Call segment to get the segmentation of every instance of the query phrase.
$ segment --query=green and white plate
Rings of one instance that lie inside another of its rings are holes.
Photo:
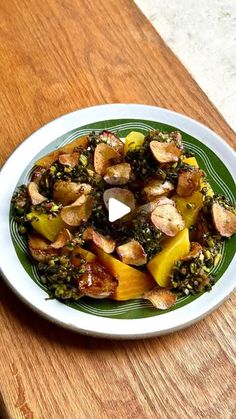
[[[17,186],[28,181],[33,164],[38,158],[68,143],[77,137],[87,134],[92,131],[98,132],[104,129],[116,132],[119,136],[124,137],[131,131],[140,131],[144,133],[157,128],[168,131],[178,128],[182,133],[185,146],[195,153],[200,166],[207,174],[214,191],[226,195],[235,203],[236,199],[236,156],[234,151],[216,134],[201,124],[187,117],[168,110],[150,106],[127,104],[113,104],[93,107],[79,110],[61,117],[49,123],[34,133],[18,147],[4,165],[0,174],[1,199],[0,206],[0,222],[1,226],[0,245],[0,265],[2,273],[9,285],[18,296],[36,311],[48,319],[65,327],[86,334],[114,338],[141,338],[164,334],[187,326],[202,318],[226,299],[236,286],[236,278],[235,274],[236,266],[236,236],[224,243],[222,260],[213,273],[217,279],[212,291],[195,296],[181,297],[173,307],[165,312],[157,310],[147,301],[140,299],[132,300],[125,302],[118,302],[111,300],[94,300],[87,298],[82,298],[79,302],[72,304],[64,304],[55,300],[47,300],[47,294],[39,279],[37,268],[28,257],[26,242],[18,233],[15,222],[11,216],[10,205],[11,198]]]

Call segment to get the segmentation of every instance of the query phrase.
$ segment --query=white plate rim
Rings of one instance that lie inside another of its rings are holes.
[[[8,222],[10,200],[16,184],[21,174],[30,160],[35,155],[53,140],[70,131],[81,126],[99,121],[113,119],[135,119],[155,121],[171,125],[198,139],[211,148],[227,167],[236,183],[236,168],[235,161],[236,153],[221,137],[202,124],[186,116],[166,109],[148,105],[134,104],[105,104],[77,110],[62,116],[48,123],[32,134],[27,139],[21,143],[8,159],[2,168],[0,174],[0,182],[2,193],[2,198],[0,204],[0,225],[1,229],[0,242],[0,269],[8,285],[26,304],[45,318],[66,328],[88,335],[112,338],[127,339],[143,338],[165,334],[189,326],[207,315],[222,303],[236,289],[236,278],[234,274],[236,267],[236,254],[229,267],[210,293],[206,293],[194,301],[174,311],[157,316],[140,319],[112,319],[95,316],[75,310],[55,300],[45,300],[46,293],[35,284],[25,271],[18,259],[11,240]],[[7,183],[7,188],[1,186]],[[24,159],[19,158],[24,154]]]

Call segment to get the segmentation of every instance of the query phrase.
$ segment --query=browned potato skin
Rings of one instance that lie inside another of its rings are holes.
[[[87,227],[84,232],[83,235],[83,239],[86,240],[91,240],[101,249],[105,252],[107,253],[111,253],[115,250],[116,242],[111,237],[102,235],[103,234],[99,233],[96,231],[91,227]]]
[[[64,222],[68,225],[74,227],[81,225],[83,223],[87,222],[92,212],[93,206],[93,197],[89,195],[81,195],[75,202],[70,205],[66,206],[63,207],[61,211],[61,217]]]
[[[85,272],[78,280],[78,286],[80,291],[83,295],[88,296],[94,298],[105,298],[109,297],[113,295],[118,285],[118,281],[102,266],[96,262],[88,262],[85,266]]]
[[[151,220],[154,225],[161,231],[168,236],[173,237],[180,231],[184,228],[185,224],[183,219],[182,217],[174,205],[171,203],[172,204],[158,205],[154,210],[151,215]]]
[[[124,155],[124,143],[114,134],[108,131],[104,130],[101,134],[100,132],[100,138],[101,138],[105,139],[107,144],[109,145],[122,156]]]
[[[67,166],[74,168],[78,163],[80,155],[80,153],[76,152],[74,152],[70,154],[63,154],[59,155],[58,159],[61,164]]]
[[[38,166],[37,165],[34,169],[33,174],[32,172],[31,182],[33,182],[37,184],[38,186],[39,184],[41,179],[46,170],[46,168]]]
[[[94,153],[94,168],[96,173],[102,176],[104,176],[108,167],[120,162],[121,158],[120,154],[113,148],[109,145],[104,143],[99,143],[96,147]]]
[[[174,189],[174,185],[170,182],[168,181],[164,181],[164,182],[158,179],[150,179],[142,190],[142,197],[145,201],[146,202],[150,202],[161,196],[166,195],[167,195]]]
[[[184,171],[179,174],[178,178],[178,182],[176,192],[179,196],[183,197],[187,197],[192,195],[195,191],[200,190],[200,183],[201,179],[204,174],[203,170],[197,169],[193,169],[189,171]]]
[[[230,237],[235,233],[236,233],[236,216],[233,212],[226,209],[218,203],[214,203],[212,207],[212,212],[213,222],[216,229],[220,234],[221,236],[229,238]]]
[[[91,192],[92,188],[89,184],[82,184],[74,182],[68,181],[62,181],[58,180],[60,181],[55,182],[53,190],[53,199],[56,203],[60,203],[64,206],[67,206],[71,204],[77,200],[81,195],[87,195]]]
[[[161,310],[165,310],[170,308],[171,307],[176,303],[177,299],[177,295],[169,290],[164,288],[155,288],[151,290],[144,294],[144,299],[148,299],[154,306],[156,308]]]
[[[50,242],[48,240],[37,234],[29,234],[28,237],[28,244],[31,255],[35,260],[42,263],[46,263],[51,257],[56,256],[60,253],[59,249],[56,249],[52,247]]]
[[[122,245],[117,247],[116,250],[122,262],[126,263],[127,264],[138,266],[144,265],[147,261],[147,256],[143,248],[139,242],[135,240],[131,240],[131,241]]]
[[[108,167],[105,173],[104,178],[105,182],[111,185],[124,185],[128,183],[130,179],[131,171],[131,167],[129,163],[122,163]]]
[[[150,148],[152,152],[153,155],[159,163],[166,163],[177,162],[182,152],[174,143],[164,143],[156,141],[151,141],[150,144]]]
[[[28,189],[28,194],[30,198],[32,204],[35,205],[41,204],[43,202],[48,199],[46,197],[39,193],[38,186],[36,183],[32,182],[30,182],[27,189]]]
[[[87,136],[83,136],[83,137],[78,138],[73,141],[70,143],[54,151],[39,159],[36,163],[37,166],[42,166],[40,167],[48,168],[57,160],[58,160],[59,155],[64,154],[69,154],[75,152],[80,152],[80,150],[84,150],[86,148],[88,144],[88,140]]]

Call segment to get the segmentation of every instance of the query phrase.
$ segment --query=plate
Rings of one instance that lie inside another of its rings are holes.
[[[203,125],[187,117],[165,109],[144,105],[122,104],[112,104],[93,107],[79,110],[63,116],[49,123],[34,133],[19,146],[7,161],[2,169],[0,176],[1,193],[0,214],[1,233],[0,240],[0,266],[7,283],[18,296],[33,309],[48,319],[65,327],[84,334],[113,338],[143,338],[171,332],[190,325],[202,318],[226,299],[236,286],[236,279],[235,275],[236,263],[235,249],[236,245],[236,236],[224,243],[223,250],[223,258],[214,273],[217,280],[211,292],[196,296],[181,297],[173,308],[165,312],[154,309],[149,302],[139,299],[123,302],[117,302],[110,300],[94,300],[84,298],[77,303],[68,305],[55,300],[47,300],[47,294],[39,282],[36,266],[29,262],[26,252],[26,244],[18,232],[10,212],[10,200],[17,185],[27,183],[33,163],[40,157],[82,135],[87,134],[93,130],[97,132],[106,129],[116,132],[123,138],[132,130],[140,131],[144,133],[153,128],[159,128],[169,131],[177,128],[182,132],[184,143],[190,150],[194,151],[200,166],[204,169],[215,192],[222,193],[228,196],[235,204],[236,196],[236,164],[235,153],[219,136]]]

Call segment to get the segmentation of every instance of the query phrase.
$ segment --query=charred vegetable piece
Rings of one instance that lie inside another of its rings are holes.
[[[158,130],[152,130],[154,131],[150,131],[146,138],[149,142],[152,141],[162,142],[167,143],[173,143],[181,150],[183,149],[182,136],[180,132],[179,131],[167,132],[162,131]]]
[[[105,236],[94,230],[93,228],[89,227],[87,228],[86,228],[83,234],[83,239],[86,240],[91,240],[100,248],[105,252],[107,253],[111,253],[115,250],[116,244],[116,242],[110,237]]]
[[[118,152],[113,148],[107,144],[103,143],[101,143],[96,146],[94,154],[94,168],[96,173],[102,176],[104,176],[108,167],[112,166],[115,163],[120,161],[120,156]]]
[[[215,202],[212,206],[212,215],[214,224],[216,229],[220,234],[221,236],[226,237],[231,237],[235,232],[236,234],[236,214],[220,205],[219,203]]]
[[[92,191],[92,187],[88,184],[84,183],[80,183],[68,181],[62,181],[60,180],[55,182],[53,189],[53,198],[55,202],[60,203],[64,206],[70,205],[71,204],[77,200],[81,195],[87,195]]]
[[[151,214],[151,220],[155,226],[157,228],[162,232],[168,236],[172,237],[176,235],[179,231],[183,230],[183,229],[185,225],[184,221],[182,217],[175,206],[174,202],[173,200],[170,204],[158,205]]]
[[[122,261],[123,262],[127,264],[134,265],[138,266],[143,265],[147,262],[147,256],[143,248],[139,242],[135,240],[133,240],[120,246],[116,248],[116,250],[118,254]]]
[[[187,228],[178,233],[174,238],[166,240],[166,241],[163,245],[163,249],[152,259],[148,262],[147,267],[149,271],[160,287],[167,287],[170,285],[170,281],[169,276],[176,261],[185,256],[189,253],[190,249],[189,233]]]
[[[44,167],[45,168],[49,168],[58,158],[60,154],[69,154],[74,152],[75,151],[81,151],[85,149],[87,147],[88,143],[88,138],[86,136],[76,139],[70,143],[58,149],[39,159],[35,164],[38,166]]]
[[[172,292],[172,291],[165,289],[155,288],[150,291],[144,294],[144,299],[148,300],[152,303],[154,307],[161,310],[165,310],[170,308],[176,303],[177,299],[177,294]]]
[[[181,171],[178,177],[178,182],[176,192],[179,196],[184,197],[188,197],[192,195],[195,191],[199,191],[200,189],[200,183],[202,176],[203,178],[204,173],[202,170],[198,169],[193,169],[191,170]]]
[[[150,148],[153,154],[153,155],[159,163],[167,163],[178,162],[179,158],[182,153],[182,151],[173,143],[164,143],[156,141],[151,141],[150,144]]]
[[[112,297],[114,294],[118,284],[118,281],[102,266],[96,262],[88,262],[85,266],[85,273],[79,277],[78,282],[78,286],[80,291],[83,295],[88,296],[94,298],[103,298]]]
[[[31,202],[33,205],[37,205],[42,203],[43,202],[47,200],[47,198],[39,193],[38,185],[36,183],[32,182],[30,182],[28,186],[28,193],[31,200]]]
[[[76,152],[75,152],[68,154],[63,154],[59,155],[58,160],[62,165],[68,166],[73,168],[74,167],[78,164],[80,156],[80,153]]]
[[[158,179],[150,179],[146,184],[142,191],[142,195],[143,199],[147,202],[153,201],[154,200],[162,195],[168,195],[174,188],[174,186],[171,182]]]
[[[116,165],[108,167],[108,168],[105,173],[104,178],[105,182],[111,185],[124,185],[128,183],[130,179],[131,171],[131,167],[129,163],[121,163]]]
[[[89,218],[92,212],[93,206],[93,198],[89,195],[83,195],[77,199],[74,203],[68,206],[63,207],[61,211],[61,217],[62,219],[67,225],[76,227],[88,221]]]
[[[42,263],[46,263],[52,256],[54,256],[58,255],[58,250],[52,247],[50,242],[41,236],[36,234],[29,234],[28,237],[28,244],[31,255],[35,260]]]
[[[200,180],[200,190],[203,190],[204,188],[205,193],[204,193],[205,195],[213,197],[214,195],[214,193],[209,183],[205,177],[202,177]],[[197,168],[199,168],[197,161],[195,157],[184,157],[183,160],[184,163],[194,167]]]
[[[99,134],[99,136],[101,140],[106,142],[109,145],[117,152],[122,156],[123,156],[124,152],[124,143],[113,133],[109,131],[105,130]]]
[[[43,175],[46,171],[46,168],[38,166],[36,166],[33,171],[31,178],[31,182],[33,182],[35,183],[39,186],[41,179]]]
[[[112,298],[119,301],[123,301],[135,298],[141,297],[144,293],[152,288],[155,284],[155,282],[151,276],[147,273],[142,272],[120,261],[111,255],[109,255],[104,252],[96,247],[94,247],[93,250],[97,255],[100,262],[109,272],[113,276],[118,280],[118,285],[114,294]]]
[[[56,240],[50,245],[55,249],[60,249],[64,247],[67,243],[71,241],[72,237],[72,236],[71,232],[67,229],[62,229],[64,230],[61,230],[56,238]]]
[[[125,139],[124,154],[127,154],[128,151],[136,149],[142,146],[144,141],[145,136],[142,133],[133,131],[128,134],[128,135]]]

